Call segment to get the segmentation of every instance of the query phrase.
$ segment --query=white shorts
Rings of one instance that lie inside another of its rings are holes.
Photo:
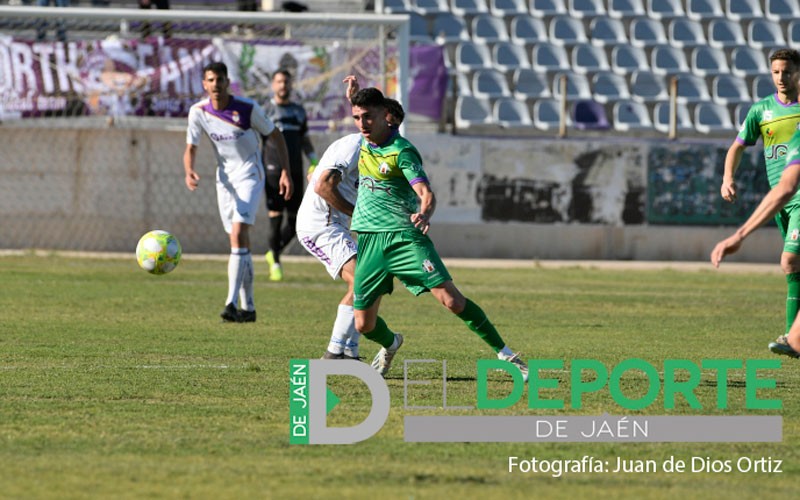
[[[338,224],[330,224],[316,232],[297,231],[297,239],[307,251],[325,265],[326,269],[333,279],[337,279],[344,264],[357,254],[357,245],[349,230]]]
[[[262,170],[256,170],[253,174],[234,182],[227,179],[221,180],[218,175],[216,184],[219,213],[225,230],[229,235],[232,231],[233,223],[242,223],[250,225],[254,224],[264,191],[265,179]]]

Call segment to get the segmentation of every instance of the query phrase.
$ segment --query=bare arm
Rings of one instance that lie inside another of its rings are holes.
[[[194,191],[198,186],[200,177],[196,172],[194,168],[197,147],[191,144],[187,144],[183,157],[183,162],[185,174],[185,184],[190,191]]]
[[[435,210],[436,205],[436,201],[434,193],[427,182],[418,182],[412,186],[414,190],[419,198],[419,207],[418,212],[411,215],[410,218],[416,228],[421,230],[423,234],[427,234],[430,227],[430,220]]]
[[[286,200],[290,199],[293,193],[294,189],[290,173],[290,168],[288,151],[285,140],[281,131],[276,126],[267,137],[267,141],[270,141],[278,156],[278,161],[281,168],[281,176],[279,182],[279,194],[283,196]]]
[[[717,268],[725,256],[737,252],[745,238],[759,227],[775,216],[792,198],[800,185],[800,165],[795,164],[790,166],[784,171],[778,184],[772,189],[767,194],[745,223],[731,236],[719,242],[711,252],[711,262]]]
[[[330,205],[341,212],[351,217],[353,213],[354,205],[347,201],[338,190],[338,186],[341,181],[341,174],[338,170],[332,169],[328,169],[321,173],[314,187],[315,192],[321,196]]]
[[[735,173],[739,166],[745,147],[744,145],[735,140],[730,147],[726,155],[724,166],[723,180],[720,190],[723,199],[731,203],[735,201],[737,196],[735,183],[734,179]]]

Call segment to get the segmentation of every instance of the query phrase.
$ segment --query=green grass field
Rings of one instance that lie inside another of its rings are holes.
[[[331,281],[318,263],[286,262],[286,281],[278,284],[266,281],[266,264],[257,261],[256,299],[259,317],[256,324],[231,325],[218,322],[227,283],[224,261],[186,258],[173,274],[156,278],[138,269],[133,258],[106,259],[32,255],[0,257],[0,498],[405,498],[587,498],[603,495],[609,498],[791,498],[796,492],[800,461],[800,364],[784,358],[781,369],[766,373],[777,380],[778,389],[763,395],[783,399],[782,411],[746,410],[743,370],[732,372],[728,379],[729,408],[716,410],[716,376],[705,370],[697,394],[705,409],[664,410],[662,396],[646,411],[624,411],[605,392],[587,397],[583,409],[539,411],[547,415],[783,415],[783,443],[404,443],[402,416],[427,413],[403,408],[402,359],[447,359],[449,405],[475,404],[475,361],[494,354],[429,296],[415,298],[401,288],[383,302],[382,315],[390,326],[406,335],[406,342],[388,379],[393,409],[381,432],[354,446],[289,446],[288,401],[288,361],[292,358],[318,358],[325,348],[343,284]],[[533,266],[513,269],[451,267],[457,286],[485,309],[507,341],[527,358],[597,359],[610,366],[628,358],[641,358],[659,367],[665,359],[747,358],[774,359],[765,347],[783,328],[785,281],[777,273],[721,273],[709,268],[704,271],[629,271],[582,268],[547,269]],[[566,474],[556,479],[547,474],[508,473],[506,464],[509,456],[575,460],[587,455],[604,460],[708,457],[719,460],[768,457],[783,460],[782,474],[728,473]],[[340,378],[330,385],[343,402],[329,417],[340,425],[363,418],[368,401],[361,386],[346,385]],[[416,393],[410,404],[434,404],[442,384]],[[524,400],[501,415],[534,415]],[[561,385],[551,396],[568,398],[565,373]],[[361,353],[370,358],[378,350],[364,339]],[[633,394],[641,385],[633,373],[626,382]],[[499,373],[490,380],[498,388],[507,383]],[[430,378],[441,377],[432,364]],[[426,414],[460,414],[438,410]]]

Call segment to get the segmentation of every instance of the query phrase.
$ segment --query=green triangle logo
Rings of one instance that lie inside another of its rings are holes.
[[[330,388],[325,387],[327,391],[326,398],[326,415],[328,415],[340,401],[337,395],[331,391]]]

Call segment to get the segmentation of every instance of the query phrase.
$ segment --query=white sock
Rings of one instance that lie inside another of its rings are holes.
[[[357,357],[358,353],[358,338],[355,339],[354,346],[351,341],[351,331],[355,331],[354,324],[354,314],[352,306],[340,304],[337,310],[337,315],[333,326],[331,338],[328,348],[329,351],[336,354],[344,352],[349,356]]]
[[[345,345],[345,354],[349,356],[357,358],[359,353],[359,342],[361,334],[356,330],[355,326],[354,322],[350,325],[349,336]]]
[[[246,255],[242,255],[241,264],[243,268],[242,275],[242,283],[239,292],[240,305],[241,309],[248,311],[255,311],[253,292],[253,285],[254,275],[252,258],[252,254],[248,252]]]
[[[233,303],[231,304],[238,305],[238,293],[243,281],[243,277],[245,265],[243,265],[245,255],[249,255],[249,250],[246,248],[233,248],[232,247],[228,265],[228,274],[229,284],[228,295],[226,300],[226,304]]]
[[[513,356],[514,352],[510,350],[508,346],[504,346],[498,353],[498,358],[501,359],[507,358]]]

